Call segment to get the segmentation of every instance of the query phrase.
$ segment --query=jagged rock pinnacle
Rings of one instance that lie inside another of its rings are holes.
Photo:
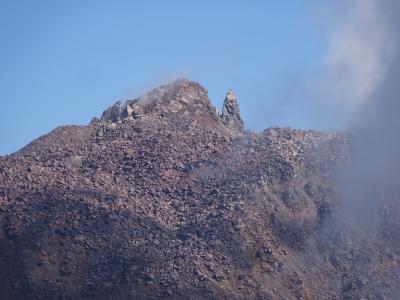
[[[223,104],[222,113],[222,118],[225,123],[228,127],[232,129],[243,130],[244,125],[240,115],[239,106],[237,102],[236,97],[232,90],[229,90],[226,96]]]

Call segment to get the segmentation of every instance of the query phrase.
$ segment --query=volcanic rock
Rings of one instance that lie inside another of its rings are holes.
[[[236,97],[232,90],[229,90],[224,101],[222,111],[222,118],[227,126],[230,128],[235,129],[240,131],[243,130],[244,126],[243,122],[240,115],[239,106],[237,102]]]
[[[232,92],[228,92],[220,117],[209,100],[206,89],[197,83],[184,79],[157,88],[135,99],[116,103],[86,126],[62,126],[34,141],[16,153],[0,158],[0,299],[358,299],[365,298],[376,299],[393,298],[399,287],[398,219],[395,205],[387,206],[382,222],[387,230],[375,233],[370,242],[355,226],[349,224],[335,225],[335,212],[340,203],[333,174],[349,161],[350,136],[339,133],[324,133],[283,128],[271,128],[259,133],[244,130],[237,101]]]

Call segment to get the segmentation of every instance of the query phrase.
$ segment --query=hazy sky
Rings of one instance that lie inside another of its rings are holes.
[[[278,1],[54,1],[40,1],[0,0],[0,107],[2,114],[0,121],[0,154],[8,154],[17,150],[33,139],[61,125],[72,124],[87,124],[93,116],[100,116],[103,110],[117,99],[122,100],[135,97],[158,85],[182,77],[197,81],[208,88],[211,100],[219,110],[227,89],[233,89],[237,95],[246,128],[258,130],[271,126],[287,126],[305,128],[327,129],[325,125],[319,125],[311,115],[306,98],[310,93],[304,91],[326,62],[331,39],[332,21],[335,16],[333,1],[308,0]]]

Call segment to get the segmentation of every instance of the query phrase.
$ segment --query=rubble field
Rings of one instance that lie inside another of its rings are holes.
[[[334,171],[351,161],[351,136],[341,133],[325,133],[284,128],[270,128],[258,133],[245,130],[234,93],[229,90],[220,115],[210,101],[205,88],[194,82],[183,79],[155,89],[137,99],[116,103],[86,126],[62,126],[39,138],[12,155],[0,157],[0,299],[400,299],[399,207],[390,201],[378,206],[370,222],[381,225],[368,232],[341,217],[340,198]]]

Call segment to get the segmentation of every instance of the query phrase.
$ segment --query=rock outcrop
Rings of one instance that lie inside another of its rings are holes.
[[[123,109],[121,106],[121,101],[117,101],[116,103],[103,112],[101,119],[101,120],[106,121],[104,120],[116,121],[114,122],[121,120],[123,113]]]
[[[126,119],[137,119],[142,116],[149,117],[164,117],[171,114],[203,115],[216,118],[217,114],[208,97],[208,91],[197,83],[185,79],[181,79],[167,85],[161,86],[147,93],[136,99],[127,101],[122,105],[119,101],[102,113],[101,121],[110,121],[114,122]]]
[[[240,115],[239,106],[237,102],[236,97],[232,90],[229,90],[227,94],[223,104],[222,113],[221,117],[225,123],[229,128],[241,131],[244,127],[244,125]]]
[[[209,101],[206,88],[187,80],[181,80],[152,91],[137,99],[114,105],[103,114],[102,118],[86,126],[63,126],[41,137],[14,154],[0,158],[0,299],[363,299],[394,299],[399,287],[398,218],[396,205],[376,207],[376,220],[384,220],[382,231],[367,239],[355,225],[334,223],[339,200],[333,174],[336,168],[349,160],[349,137],[343,134],[296,130],[285,128],[271,128],[259,133],[244,131],[235,97],[228,92],[221,118]]]

